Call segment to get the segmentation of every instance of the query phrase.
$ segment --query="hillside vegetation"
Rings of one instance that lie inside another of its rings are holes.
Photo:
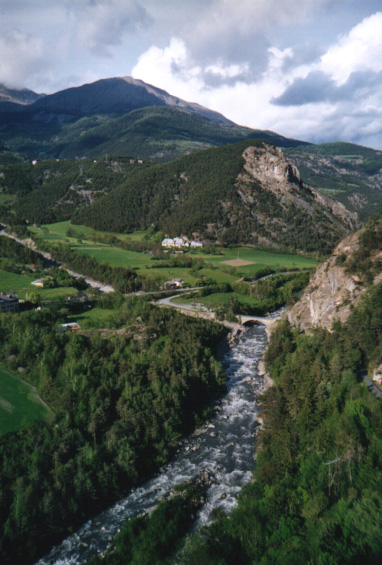
[[[70,160],[59,161],[55,160],[38,161],[35,165],[15,157],[0,157],[0,193],[6,196],[15,196],[17,200],[11,200],[0,205],[0,219],[10,223],[48,223],[70,218],[76,209],[82,206],[86,206],[101,196],[111,191],[125,181],[150,165],[146,163],[139,164],[135,159],[131,165],[129,157],[91,159],[78,161]]]
[[[382,405],[360,381],[359,373],[381,347],[382,289],[380,285],[368,293],[345,325],[337,325],[333,333],[318,329],[310,338],[290,329],[288,322],[283,322],[274,333],[266,356],[267,366],[275,383],[263,396],[261,404],[264,424],[259,436],[254,482],[244,488],[238,506],[227,519],[222,513],[214,524],[186,544],[181,563],[189,565],[193,563],[267,565],[278,563],[294,565],[310,563],[327,564],[381,563],[382,547],[380,535],[382,527],[381,509],[382,503]]]
[[[382,205],[382,151],[377,150],[349,143],[334,142],[318,145],[307,145],[296,148],[288,148],[285,152],[289,160],[298,167],[305,182],[343,203],[349,211],[356,212],[362,220],[377,212]]]
[[[207,147],[216,146],[254,137],[274,142],[281,146],[294,146],[302,143],[268,131],[255,130],[236,125],[222,115],[197,104],[184,101],[144,82],[127,77],[101,80],[75,88],[70,88],[51,95],[41,97],[33,103],[23,105],[9,102],[0,104],[0,116],[2,127],[0,134],[0,147],[5,151],[16,152],[26,158],[75,158],[92,157],[107,153],[130,154],[136,157],[168,161],[186,153]],[[18,101],[14,91],[11,100]],[[19,90],[19,98],[25,96]]]
[[[73,221],[99,229],[117,232],[127,232],[152,226],[172,236],[179,234],[217,241],[223,245],[241,243],[317,253],[327,253],[338,239],[352,227],[352,220],[343,208],[338,215],[332,201],[320,199],[296,177],[290,176],[290,167],[279,151],[257,139],[228,146],[202,151],[185,156],[170,163],[156,166],[140,173],[88,208],[79,210],[73,217]],[[257,175],[264,153],[270,157],[265,179],[260,179]],[[277,167],[272,163],[276,160],[285,170],[280,180]],[[248,157],[243,154],[251,148],[255,154]],[[248,170],[250,158],[252,170]]]
[[[50,422],[38,422],[21,431],[7,434],[0,438],[1,535],[0,540],[1,563],[30,563],[75,527],[145,478],[167,460],[182,434],[191,430],[200,419],[212,398],[224,385],[223,369],[213,356],[213,350],[226,333],[223,327],[184,317],[137,300],[126,302],[109,298],[104,301],[107,308],[114,307],[113,326],[124,330],[99,333],[96,329],[85,335],[57,332],[59,323],[65,321],[65,310],[52,307],[39,311],[0,315],[0,360],[11,369],[24,366],[24,375],[55,412]]]

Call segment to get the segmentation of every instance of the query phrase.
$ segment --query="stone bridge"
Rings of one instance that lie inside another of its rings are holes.
[[[268,328],[275,320],[275,318],[270,318],[258,316],[242,315],[237,315],[237,317],[242,325],[247,326],[259,324],[265,325]]]

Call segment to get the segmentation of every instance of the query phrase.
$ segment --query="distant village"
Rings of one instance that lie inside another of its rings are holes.
[[[161,245],[166,248],[178,248],[178,249],[183,247],[186,248],[199,248],[203,247],[203,243],[196,241],[192,240],[191,242],[183,238],[179,237],[174,237],[176,238],[167,238],[163,239]]]

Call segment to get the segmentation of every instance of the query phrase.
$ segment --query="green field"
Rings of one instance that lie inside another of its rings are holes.
[[[73,243],[77,241],[77,237],[68,237],[66,234],[67,230],[70,228],[78,233],[82,233],[84,237],[83,239],[89,241],[93,241],[91,238],[95,232],[93,229],[82,225],[72,225],[69,219],[68,221],[59,222],[52,224],[47,224],[40,227],[30,226],[29,229],[32,233],[48,241],[56,241],[63,242],[67,241]],[[125,240],[129,239],[133,241],[140,241],[147,235],[147,231],[138,231],[131,234],[112,233],[111,235],[113,235],[121,240]],[[97,231],[97,235],[110,235],[110,232]]]
[[[50,411],[40,398],[33,387],[18,376],[10,373],[0,368],[0,436],[11,431],[16,431],[29,425],[37,419],[46,419]]]
[[[59,298],[63,298],[77,294],[77,290],[73,287],[41,288],[31,285],[31,282],[39,278],[34,275],[12,273],[0,269],[0,291],[16,293],[19,298],[26,299],[32,294],[38,294],[41,298],[41,300],[50,300]]]
[[[182,304],[188,304],[191,302],[195,302],[198,304],[202,304],[210,309],[214,309],[218,306],[223,305],[227,305],[231,299],[235,298],[242,304],[248,304],[252,306],[258,306],[259,300],[247,295],[240,294],[236,292],[231,292],[229,293],[216,293],[202,297],[189,296],[188,298],[180,296],[181,297],[174,298],[170,301],[180,305]]]
[[[17,197],[16,195],[10,194],[0,194],[0,205],[3,205],[11,203],[15,201],[16,201]]]
[[[29,228],[33,233],[45,241],[67,243],[75,250],[84,253],[100,262],[105,262],[114,267],[123,267],[137,270],[137,273],[147,278],[156,279],[162,282],[174,278],[182,278],[186,284],[193,286],[199,283],[202,278],[210,279],[216,282],[224,282],[231,283],[242,277],[252,278],[259,271],[265,268],[280,270],[314,268],[318,261],[298,255],[275,253],[248,247],[232,248],[221,248],[221,254],[213,255],[201,252],[192,253],[192,257],[202,259],[205,263],[204,268],[196,271],[188,268],[172,267],[160,268],[160,261],[154,259],[152,255],[133,251],[91,240],[95,231],[85,226],[71,226],[70,221],[46,225],[39,228],[33,227]],[[148,232],[141,231],[131,234],[112,234],[123,240],[137,241],[144,239]],[[66,237],[66,233],[69,227],[84,235],[79,242],[77,238]],[[245,265],[231,266],[226,261],[239,261],[249,262]]]
[[[235,267],[236,272],[243,276],[250,276],[254,274],[265,267],[269,267],[273,269],[298,269],[311,268],[316,266],[318,262],[312,259],[304,257],[300,255],[285,254],[262,250],[249,247],[238,247],[234,248],[221,248],[222,255],[215,255],[197,254],[196,256],[200,257],[207,261],[220,268],[229,268],[229,265],[223,263],[226,261],[241,260],[251,262],[251,265]]]
[[[116,315],[116,311],[112,309],[100,308],[95,307],[79,314],[69,316],[68,319],[69,322],[75,322],[79,324],[82,329],[87,329],[95,327],[102,328],[105,324],[102,323]]]

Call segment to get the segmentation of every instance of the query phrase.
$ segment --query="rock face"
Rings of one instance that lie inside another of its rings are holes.
[[[351,311],[351,307],[355,305],[365,291],[365,287],[357,275],[351,275],[346,272],[344,267],[338,264],[337,258],[341,255],[351,256],[358,248],[358,241],[359,231],[343,240],[336,248],[330,258],[318,267],[300,299],[287,314],[288,318],[292,325],[299,326],[305,331],[315,327],[320,327],[330,330],[332,323],[337,320],[342,322],[346,321]]]
[[[356,213],[351,213],[340,203],[330,198],[302,182],[299,170],[286,159],[281,149],[265,144],[261,147],[250,146],[242,153],[245,161],[244,171],[239,177],[239,182],[246,183],[256,180],[265,190],[273,193],[285,208],[288,204],[293,204],[308,214],[312,216],[316,210],[318,205],[324,212],[329,220],[333,222],[333,216],[339,220],[338,226],[341,230],[340,224],[344,224],[351,229],[356,229],[358,222],[358,217]],[[251,196],[241,190],[240,195],[244,201],[250,202]]]

